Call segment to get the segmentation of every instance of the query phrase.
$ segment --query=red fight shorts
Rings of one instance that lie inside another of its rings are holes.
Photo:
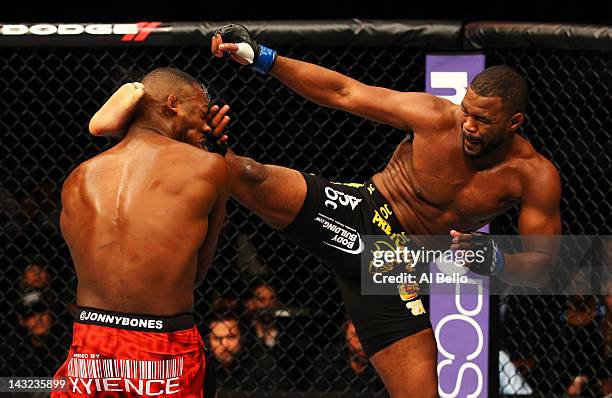
[[[56,385],[62,386],[50,394],[52,398],[77,397],[199,397],[215,397],[214,375],[208,371],[204,345],[190,313],[169,317],[117,313],[91,308],[78,308],[73,331],[73,339],[66,361],[55,374]]]

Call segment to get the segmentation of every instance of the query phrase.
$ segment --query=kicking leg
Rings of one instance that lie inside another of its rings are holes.
[[[263,165],[249,158],[238,156],[228,151],[226,158],[230,172],[230,195],[256,214],[265,222],[274,228],[279,229],[287,228],[297,216],[305,200],[307,189],[306,182],[301,173],[295,170],[273,165]]]
[[[436,365],[437,348],[432,329],[429,328],[410,336],[403,338],[373,355],[370,360],[384,383],[391,397],[438,397],[438,385]]]

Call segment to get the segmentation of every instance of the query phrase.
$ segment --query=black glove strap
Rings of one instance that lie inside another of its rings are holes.
[[[209,136],[202,144],[203,147],[210,152],[215,153],[217,153],[223,156],[225,156],[229,148],[229,147],[226,142],[217,143],[218,139],[212,136]]]

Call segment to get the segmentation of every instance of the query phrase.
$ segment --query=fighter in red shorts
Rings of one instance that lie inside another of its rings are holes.
[[[228,175],[225,161],[222,156],[202,150],[202,145],[213,124],[217,135],[228,122],[227,109],[211,108],[206,91],[199,82],[184,72],[163,67],[147,74],[141,83],[127,84],[109,102],[111,109],[120,108],[116,102],[134,96],[143,97],[137,108],[123,113],[103,112],[104,117],[115,116],[117,125],[126,126],[131,118],[125,138],[114,147],[79,165],[65,181],[62,192],[61,230],[70,250],[78,275],[77,298],[78,310],[74,326],[74,336],[67,359],[57,372],[56,379],[64,379],[66,388],[53,392],[52,397],[105,397],[148,396],[201,397],[214,396],[214,391],[207,387],[205,348],[192,318],[193,290],[204,278],[211,263],[224,217],[228,190]]]

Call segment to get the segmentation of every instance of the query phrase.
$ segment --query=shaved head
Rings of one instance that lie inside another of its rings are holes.
[[[173,68],[165,67],[156,69],[146,74],[142,81],[145,87],[146,93],[155,99],[164,98],[171,94],[180,95],[185,90],[193,89],[194,86],[202,87],[206,95],[206,91],[200,83],[192,76],[184,72]]]
[[[511,113],[524,112],[527,104],[528,94],[528,89],[525,80],[517,71],[510,67],[505,65],[496,65],[488,68],[478,74],[471,83],[470,87],[477,95],[487,97],[501,97],[504,108]]]
[[[139,108],[135,120],[146,120],[156,115],[165,117],[169,116],[166,112],[167,106],[192,100],[197,97],[203,97],[207,102],[211,102],[206,87],[195,78],[187,73],[177,69],[168,67],[161,67],[153,70],[145,75],[141,81],[145,88],[145,94],[139,105]]]
[[[210,100],[207,90],[197,79],[186,73],[174,68],[165,67],[156,69],[146,74],[142,80],[144,87],[144,95],[139,103],[137,112],[132,123],[179,141],[201,148],[201,144],[204,140],[204,134],[210,131],[207,118],[210,111]]]

